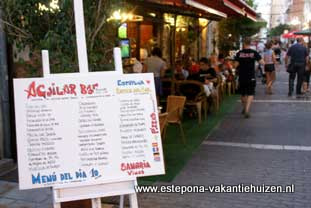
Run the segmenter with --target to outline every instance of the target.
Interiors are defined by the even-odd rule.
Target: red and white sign
[[[27,189],[53,186],[62,187],[109,183],[116,181],[127,180],[142,176],[165,174],[159,124],[153,74],[109,75],[103,74],[72,77],[21,79],[14,80],[15,105],[17,129],[17,136],[19,175],[20,189]]]

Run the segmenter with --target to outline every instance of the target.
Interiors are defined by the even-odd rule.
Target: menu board
[[[79,76],[70,78],[66,77],[23,79],[14,79],[14,86],[18,155],[19,183],[21,189],[27,189],[54,186],[60,187],[88,185],[132,179],[136,177],[163,174],[165,173],[159,124],[153,74],[107,75],[96,75]]]

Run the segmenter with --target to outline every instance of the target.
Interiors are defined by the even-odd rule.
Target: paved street
[[[274,95],[265,95],[263,85],[258,83],[256,100],[251,111],[251,118],[246,120],[242,117],[240,104],[237,106],[234,112],[227,116],[224,120],[210,135],[172,183],[180,185],[215,185],[224,184],[228,185],[249,184],[259,185],[263,184],[270,185],[284,185],[295,184],[295,193],[272,193],[268,194],[256,193],[195,193],[182,195],[165,193],[157,194],[139,194],[139,206],[145,208],[173,208],[178,207],[203,208],[311,208],[311,130],[310,126],[311,110],[311,101],[307,98],[299,100],[287,97],[287,75],[284,71],[277,74],[277,80],[275,84]],[[17,191],[16,183],[1,182],[0,187],[0,207],[18,208],[25,207],[34,207],[43,208],[51,206],[51,196],[49,190],[21,192]]]
[[[311,110],[311,101],[307,98],[303,99],[287,98],[287,72],[278,72],[275,86],[274,95],[265,95],[263,85],[258,81],[256,100],[251,111],[251,118],[247,120],[241,117],[241,108],[238,104],[234,113],[229,114],[218,128],[213,131],[183,170],[174,180],[173,184],[192,185],[215,185],[224,184],[228,185],[247,184],[253,184],[282,185],[295,184],[295,194],[276,193],[264,194],[246,193],[232,194],[224,193],[186,194],[182,196],[175,194],[144,194],[140,198],[140,206],[145,207],[168,207],[236,208],[279,208],[283,207],[294,208],[306,208],[311,207],[311,130],[310,126]]]

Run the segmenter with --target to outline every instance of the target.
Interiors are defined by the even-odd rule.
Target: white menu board
[[[14,85],[17,139],[19,178],[20,189],[27,189],[53,186],[62,187],[88,185],[132,179],[141,176],[165,174],[154,83],[153,74],[107,75],[103,74],[72,77],[21,79],[14,79]]]

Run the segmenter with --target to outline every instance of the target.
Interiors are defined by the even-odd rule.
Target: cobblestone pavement
[[[283,72],[278,72],[273,95],[265,95],[262,83],[258,83],[257,92],[250,119],[242,119],[240,104],[236,107],[235,111],[226,117],[222,123],[214,130],[171,184],[186,185],[215,185],[224,184],[228,185],[249,184],[259,185],[263,184],[270,185],[284,185],[295,184],[295,193],[210,193],[189,193],[182,195],[174,193],[138,194],[140,207],[165,208],[185,207],[196,208],[311,208],[311,139],[310,135],[311,101],[308,96],[303,99],[287,98],[287,74]],[[13,208],[30,207],[46,208],[51,206],[51,195],[48,189],[25,191],[18,191],[16,183],[0,182],[0,208],[6,207]],[[156,185],[171,185],[167,183],[159,183]]]

